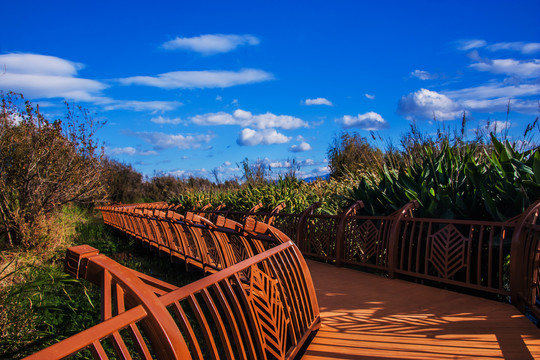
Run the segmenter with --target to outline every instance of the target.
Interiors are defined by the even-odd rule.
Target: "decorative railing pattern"
[[[102,286],[102,323],[28,357],[28,359],[57,359],[87,351],[96,359],[107,359],[110,355],[125,359],[139,358],[180,359],[226,358],[255,359],[293,359],[320,324],[319,310],[309,270],[298,248],[279,230],[252,217],[245,217],[243,224],[217,215],[215,224],[203,217],[191,212],[182,215],[168,208],[166,204],[140,206],[101,207],[105,222],[131,234],[152,247],[200,268],[211,275],[189,285],[179,288],[122,266],[89,246],[83,245],[69,249],[66,258],[66,271],[74,276],[84,278]]]
[[[301,214],[257,213],[255,207],[250,213],[234,213],[235,218],[242,221],[248,218],[256,218],[262,221],[273,221],[278,228],[283,224],[283,229],[296,244],[304,255],[334,262],[338,265],[349,264],[385,271],[392,277],[400,275],[463,287],[501,295],[512,295],[512,301],[517,304],[518,300],[527,298],[528,307],[534,306],[531,297],[536,297],[538,292],[530,290],[539,286],[532,269],[539,262],[531,257],[538,247],[532,244],[537,241],[536,224],[540,207],[538,200],[522,214],[505,222],[420,218],[414,218],[414,211],[418,206],[418,202],[411,202],[389,216],[360,216],[355,213],[364,206],[358,201],[340,215],[313,214],[319,204],[314,204]],[[221,208],[217,211],[207,210],[198,213],[209,218],[215,218],[226,212]],[[291,222],[297,226],[295,231],[291,230]],[[512,262],[511,258],[520,260]],[[167,206],[163,204],[154,206]]]

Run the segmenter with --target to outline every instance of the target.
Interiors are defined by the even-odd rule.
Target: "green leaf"
[[[533,161],[533,167],[532,165],[535,181],[538,183],[540,183],[540,151],[538,150],[536,150],[534,154]]]

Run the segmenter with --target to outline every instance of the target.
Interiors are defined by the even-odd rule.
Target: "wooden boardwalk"
[[[320,359],[531,359],[540,359],[540,331],[512,305],[399,280],[388,279],[379,276],[308,260],[308,264],[315,286],[323,325],[301,359],[311,360]]]

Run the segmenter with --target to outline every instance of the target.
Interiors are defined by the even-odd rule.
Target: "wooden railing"
[[[95,326],[33,355],[27,359],[58,359],[89,350],[94,358],[105,359],[112,355],[125,360],[137,355],[142,358],[177,359],[227,358],[254,359],[293,359],[313,332],[320,327],[319,310],[309,270],[298,248],[278,229],[249,217],[245,218],[243,224],[218,216],[215,224],[199,215],[189,212],[184,216],[169,209],[164,204],[145,207],[127,206],[101,208],[105,222],[131,234],[150,246],[213,274],[189,285],[179,288],[122,266],[89,246],[83,245],[69,249],[66,258],[66,271],[74,276],[84,278],[102,286],[102,322]]]

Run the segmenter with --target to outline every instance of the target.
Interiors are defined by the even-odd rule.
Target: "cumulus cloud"
[[[503,74],[527,79],[540,77],[540,60],[537,59],[529,61],[523,61],[512,59],[495,59],[487,61],[480,62],[469,65],[472,68],[476,70],[490,72],[496,74]]]
[[[375,99],[375,95],[372,95],[367,93],[363,95],[368,99],[372,100]]]
[[[189,118],[192,122],[198,125],[210,126],[221,125],[238,125],[244,127],[254,127],[258,129],[279,128],[290,130],[309,126],[306,122],[299,118],[287,115],[277,115],[268,112],[264,114],[255,115],[248,111],[237,109],[231,114],[223,112],[202,114]]]
[[[367,113],[354,116],[346,115],[339,119],[337,119],[337,122],[342,124],[343,128],[350,128],[355,127],[360,128],[364,130],[377,130],[385,128],[389,126],[387,122],[383,119],[381,115],[375,112],[367,112]]]
[[[414,77],[415,77],[421,80],[425,80],[436,79],[438,76],[435,74],[430,74],[429,72],[417,69],[416,71],[411,72],[411,76]]]
[[[265,145],[274,144],[280,144],[289,142],[292,137],[288,137],[283,134],[279,133],[274,129],[267,129],[258,131],[248,128],[246,128],[241,131],[237,140],[238,145],[245,146]]]
[[[312,150],[312,148],[309,143],[305,142],[302,142],[298,145],[292,145],[289,149],[289,151],[294,152],[303,152],[307,151]]]
[[[304,104],[309,106],[312,105],[322,105],[333,106],[332,102],[325,98],[317,98],[313,99],[307,99],[303,102]]]
[[[207,134],[169,134],[158,132],[138,132],[133,134],[144,140],[152,145],[156,150],[171,148],[175,147],[181,150],[188,149],[195,149],[199,148],[204,144],[209,143],[213,137],[213,135]]]
[[[78,71],[84,67],[82,64],[69,61],[58,57],[25,53],[11,53],[9,54],[0,55],[0,67],[5,68],[5,72],[0,78],[0,89],[19,92],[30,98],[63,98],[78,101],[95,101],[101,98],[100,92],[108,86],[103,83],[95,80],[86,79],[77,77]]]
[[[137,76],[119,79],[117,80],[124,85],[138,85],[151,86],[165,89],[194,88],[225,88],[234,86],[261,82],[273,79],[273,75],[262,70],[254,69],[243,69],[239,71],[222,71],[218,70],[198,71],[178,71],[159,74],[156,76]]]
[[[150,121],[157,124],[168,124],[177,125],[185,122],[180,118],[178,117],[174,118],[164,117],[162,116],[158,116],[150,119]]]
[[[120,148],[107,148],[106,151],[108,154],[113,156],[118,155],[127,155],[131,156],[140,155],[142,156],[157,155],[157,152],[152,150],[148,151],[145,151],[139,150],[133,147],[122,147]]]
[[[399,102],[398,107],[398,113],[408,118],[420,117],[425,119],[450,120],[454,119],[462,115],[463,109],[455,102],[447,96],[439,93],[422,88],[415,92],[402,97]]]
[[[188,50],[197,52],[206,55],[210,55],[220,53],[225,53],[234,50],[238,47],[244,45],[256,45],[260,42],[257,37],[250,35],[237,35],[215,34],[207,34],[194,37],[177,37],[174,39],[166,42],[161,46],[165,49],[170,50]]]

